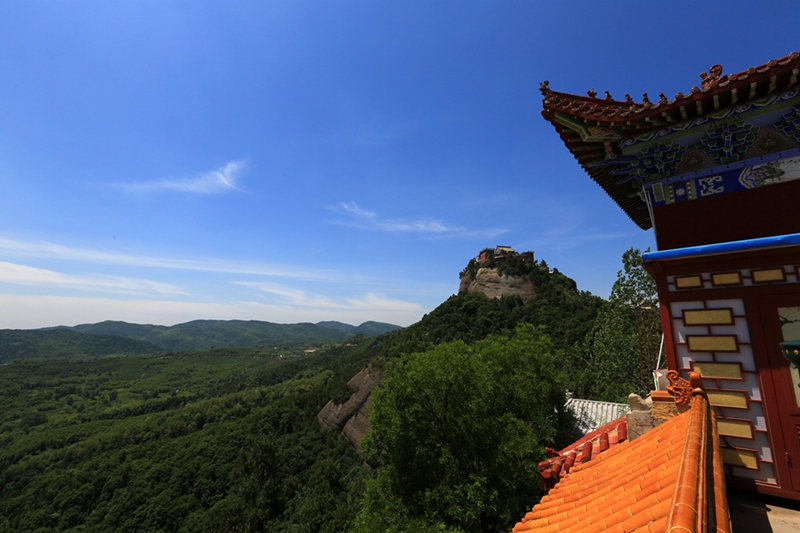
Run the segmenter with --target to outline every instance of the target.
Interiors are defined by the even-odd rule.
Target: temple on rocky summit
[[[735,74],[725,75],[718,64],[701,75],[701,85],[671,99],[663,94],[637,102],[627,95],[621,100],[591,90],[586,97],[556,92],[543,82],[544,116],[551,123],[580,164],[641,229],[654,229],[658,251],[644,255],[645,267],[658,284],[662,325],[669,368],[687,377],[690,370],[699,373],[717,417],[722,460],[729,485],[800,500],[800,374],[783,356],[780,343],[800,340],[800,91],[797,85],[800,69],[800,53],[793,54]]]

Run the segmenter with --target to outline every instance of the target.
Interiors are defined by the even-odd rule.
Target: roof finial
[[[633,104],[634,102],[634,101],[630,95],[626,93],[625,96],[625,102],[629,104]]]
[[[605,93],[605,100],[608,101],[613,101],[613,97],[612,96],[608,90],[606,90]]]
[[[588,91],[587,92],[588,96],[593,99],[596,98],[597,93],[593,88]]]
[[[547,80],[546,80],[540,83],[540,91],[544,94],[550,92],[549,83],[551,83]]]
[[[704,72],[700,74],[702,81],[701,85],[703,89],[705,89],[717,86],[721,80],[721,76],[723,71],[723,67],[718,64],[709,68],[709,72],[707,73]]]
[[[646,93],[643,93],[643,103],[646,104],[651,104],[650,99],[649,101],[648,93],[644,92]]]
[[[659,95],[660,96],[659,105],[667,104],[668,103],[668,99],[667,98],[662,91]]]
[[[681,377],[679,373],[674,370],[667,371],[667,377],[670,383],[667,387],[668,392],[673,395],[675,403],[679,405],[687,404],[691,401],[692,386],[689,381]]]

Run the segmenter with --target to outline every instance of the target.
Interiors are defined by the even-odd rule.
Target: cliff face
[[[355,448],[357,452],[361,453],[360,443],[364,436],[369,430],[369,423],[367,411],[370,401],[372,389],[382,381],[383,375],[381,371],[368,367],[361,371],[349,381],[347,385],[359,389],[343,404],[335,404],[331,399],[317,415],[319,423],[330,430],[342,432]]]
[[[534,299],[536,295],[534,285],[530,280],[502,275],[498,273],[497,269],[491,268],[479,268],[474,279],[467,275],[461,278],[459,289],[459,293],[464,292],[483,292],[488,298],[497,298],[504,296],[519,295],[524,302]]]

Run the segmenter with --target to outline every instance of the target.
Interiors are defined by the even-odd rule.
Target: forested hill
[[[383,351],[390,356],[424,350],[431,346],[454,340],[462,340],[470,344],[482,339],[489,335],[511,330],[520,322],[542,326],[557,348],[564,349],[580,344],[593,327],[596,318],[605,305],[605,300],[586,291],[578,290],[576,282],[556,269],[550,269],[543,261],[532,268],[528,265],[521,265],[519,269],[526,268],[524,272],[508,274],[524,276],[533,282],[537,297],[525,303],[518,295],[492,299],[479,292],[465,292],[451,297],[417,323],[393,334],[387,340]]]
[[[367,472],[345,438],[320,428],[315,415],[331,397],[341,401],[351,393],[345,382],[367,362],[373,340],[357,335],[349,343],[296,359],[280,360],[270,350],[221,348],[192,353],[70,361],[18,361],[0,367],[0,531],[9,533],[52,532],[89,533],[175,531],[198,532],[265,531],[269,532],[344,531],[357,511]],[[50,333],[75,336],[74,331],[58,330]]]
[[[112,355],[142,355],[162,351],[159,347],[147,342],[116,336],[81,333],[60,328],[49,330],[0,330],[0,364],[15,360],[32,359],[66,359],[73,360]]]
[[[105,335],[114,335],[147,342],[157,346],[163,351],[191,351],[217,347],[256,347],[294,342],[320,342],[329,341],[340,342],[359,334],[373,336],[400,327],[376,322],[367,322],[357,327],[336,322],[315,324],[309,323],[287,324],[279,324],[262,321],[222,320],[197,320],[169,327],[165,326],[133,324],[119,321],[106,321],[94,324],[84,324],[66,328],[78,332]],[[326,324],[339,325],[335,327]]]
[[[519,296],[490,299],[480,292],[454,295],[414,325],[373,338],[357,335],[338,345],[296,358],[277,358],[271,344],[261,348],[218,348],[195,352],[81,360],[15,361],[0,367],[0,532],[137,533],[164,531],[299,533],[309,531],[353,533],[390,533],[505,531],[537,500],[537,463],[545,457],[545,446],[558,447],[570,428],[554,416],[563,410],[565,389],[573,390],[578,397],[614,401],[638,387],[635,319],[627,302],[643,300],[616,283],[609,302],[577,289],[574,282],[554,269],[542,268],[529,274],[535,279],[537,298],[524,304]],[[355,390],[346,383],[368,365],[387,376],[368,410],[375,423],[361,458],[342,434],[321,427],[317,417],[329,401],[342,407]],[[118,323],[97,324],[114,333],[167,332],[170,328]],[[627,286],[640,286],[641,257],[627,257]],[[431,459],[428,463],[386,468],[397,458]],[[494,526],[484,529],[474,519],[485,511],[495,513]],[[63,328],[30,333],[77,338],[81,335]],[[387,433],[393,419],[413,433]],[[438,494],[437,498],[418,499],[422,494]],[[409,422],[434,424],[421,429]]]
[[[325,321],[316,323],[316,325],[342,331],[356,335],[361,334],[371,338],[385,333],[402,329],[400,326],[384,323],[372,321],[365,322],[358,326],[354,326],[336,321]]]

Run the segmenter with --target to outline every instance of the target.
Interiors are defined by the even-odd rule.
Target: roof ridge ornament
[[[666,387],[668,392],[673,395],[675,403],[678,405],[688,404],[691,398],[692,386],[690,382],[680,376],[678,372],[674,370],[670,370],[667,375],[670,385]]]
[[[670,370],[666,375],[670,383],[667,387],[667,391],[672,394],[676,405],[683,405],[688,404],[693,396],[698,395],[706,396],[706,392],[702,380],[701,375],[697,372],[689,371],[689,380],[682,378],[678,372],[674,370]]]
[[[702,82],[702,89],[704,90],[718,86],[720,82],[724,82],[727,78],[727,76],[722,77],[723,67],[719,63],[709,68],[709,73],[703,72],[700,75]]]
[[[721,66],[714,65],[704,73],[705,79],[694,87],[688,85],[679,92],[664,93],[668,101],[663,103],[657,90],[653,99],[628,98],[623,91],[616,101],[604,101],[603,96],[594,90],[573,94],[557,91],[545,82],[541,87],[544,93],[542,115],[555,129],[578,162],[628,216],[642,229],[652,228],[652,222],[646,201],[620,181],[626,179],[621,177],[622,167],[611,168],[614,164],[623,162],[619,158],[613,162],[606,160],[605,140],[612,139],[615,150],[620,143],[627,154],[631,154],[645,137],[652,139],[657,135],[685,132],[693,128],[702,128],[710,121],[716,121],[725,113],[731,116],[744,112],[742,105],[769,105],[764,98],[774,101],[800,88],[800,50],[759,67],[725,74]],[[585,133],[591,127],[604,134],[581,137],[576,128]]]
[[[549,86],[550,83],[549,80],[546,80],[540,83],[540,92],[544,95],[552,91]]]
[[[593,88],[588,91],[587,92],[588,96],[593,99],[595,99],[597,95],[597,93],[594,88]]]

